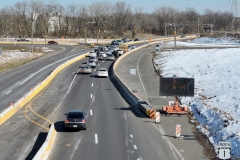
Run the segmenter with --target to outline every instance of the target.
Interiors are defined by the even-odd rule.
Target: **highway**
[[[181,159],[175,151],[175,149],[162,138],[159,130],[152,123],[148,118],[139,114],[139,110],[129,105],[123,98],[114,85],[110,72],[110,78],[97,78],[95,70],[92,75],[85,75],[78,73],[79,67],[86,63],[88,57],[82,60],[73,64],[61,71],[46,89],[29,103],[8,120],[0,126],[0,159],[32,159],[45,140],[50,124],[54,122],[57,133],[57,137],[55,141],[54,146],[48,159],[54,160],[77,159],[101,160],[104,159],[126,159],[130,160],[134,159],[138,160],[149,159]],[[71,109],[80,109],[88,113],[87,126],[87,131],[66,131],[64,128],[65,113]],[[68,52],[62,51],[63,57],[70,54],[76,55],[84,51],[71,48],[70,47]],[[97,68],[102,67],[109,68],[113,62],[104,61],[100,61]],[[40,70],[52,63],[36,67]],[[6,76],[1,75],[3,80],[7,76],[11,77],[11,73],[7,72]],[[11,71],[12,75],[18,69],[27,66],[25,65]],[[44,76],[54,68],[52,68],[46,72]],[[29,64],[33,65],[38,61]],[[52,62],[60,60],[54,59]],[[20,75],[15,77],[21,77]]]
[[[58,133],[57,138],[50,156],[48,159],[53,160],[57,159],[61,160],[70,159],[76,159],[100,160],[125,159],[129,160],[134,159],[138,160],[145,159],[179,159],[173,150],[162,140],[158,130],[145,118],[140,115],[137,115],[135,109],[127,104],[115,87],[109,78],[95,78],[96,72],[94,71],[93,76],[79,74],[77,77],[71,90],[63,100],[56,115],[55,129]],[[72,109],[79,109],[84,111],[88,114],[87,125],[87,131],[66,131],[64,128],[64,113]],[[102,67],[109,68],[112,62],[100,61],[97,68]],[[70,67],[76,72],[78,65]]]
[[[99,159],[162,159],[179,159],[172,148],[162,140],[158,129],[151,125],[151,121],[137,114],[136,109],[128,105],[117,90],[112,82],[110,78],[98,78],[88,75],[76,74],[81,66],[88,60],[86,58],[68,67],[58,74],[51,84],[39,95],[30,103],[23,108],[8,120],[4,124],[0,126],[0,159],[31,159],[36,153],[45,139],[49,128],[49,124],[53,123],[56,125],[57,137],[52,151],[48,159],[88,159],[92,160]],[[64,126],[65,113],[71,109],[80,109],[85,111],[88,115],[87,131],[65,131]],[[98,67],[110,67],[112,62],[100,61]],[[92,75],[97,75],[95,71]]]
[[[1,74],[0,77],[0,112],[2,111],[12,103],[16,102],[19,99],[32,88],[38,84],[40,82],[47,76],[59,65],[71,58],[83,53],[86,52],[86,49],[69,46],[54,46],[54,48],[61,51],[57,53],[50,53],[34,61],[16,68],[9,71]]]

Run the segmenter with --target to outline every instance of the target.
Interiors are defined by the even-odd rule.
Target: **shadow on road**
[[[27,156],[25,160],[32,160],[33,158],[41,147],[45,141],[48,133],[46,132],[40,132],[32,149],[28,156]]]
[[[56,132],[77,132],[82,130],[80,129],[65,129],[65,126],[64,121],[57,121],[59,122],[55,122],[54,124]]]

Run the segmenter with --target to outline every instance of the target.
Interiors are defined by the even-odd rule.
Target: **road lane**
[[[66,98],[63,107],[69,105],[68,109],[72,109],[77,107],[88,112],[87,131],[71,132],[66,132],[62,121],[61,125],[57,124],[57,128],[58,134],[55,145],[49,158],[50,160],[59,159],[84,159],[93,160],[100,159],[98,160],[107,159],[111,160],[114,159],[128,159],[126,160],[135,159],[180,159],[173,148],[169,147],[169,144],[163,140],[157,128],[152,125],[147,119],[135,115],[133,107],[129,106],[108,78],[97,78],[87,77],[90,79],[78,82],[74,85],[75,91],[72,90]],[[100,63],[100,67],[107,67],[111,64],[108,62]],[[86,101],[89,99],[89,94],[93,94],[93,98],[88,105]],[[75,101],[73,97],[78,97],[80,102],[84,103],[84,105],[77,105],[80,103]],[[96,93],[91,92],[92,84],[94,84]],[[93,114],[91,116],[91,109]]]
[[[31,89],[39,83],[46,77],[59,65],[71,58],[83,53],[86,53],[88,49],[86,49],[78,47],[78,48],[70,46],[65,46],[66,48],[58,53],[54,53],[54,54],[49,53],[48,55],[42,57],[37,60],[13,69],[0,75],[0,84],[1,82],[0,89],[1,90],[0,97],[0,112],[5,108],[9,106],[10,104],[15,102],[19,99]]]
[[[0,159],[20,159],[18,160],[27,159],[32,159],[38,149],[45,140],[48,130],[49,126],[49,122],[33,113],[30,108],[38,114],[47,119],[51,121],[56,122],[56,115],[59,111],[60,104],[68,89],[71,84],[74,77],[75,76],[74,71],[77,71],[82,64],[85,60],[75,63],[68,67],[58,74],[51,84],[39,95],[31,102],[26,106],[21,109],[14,115],[4,123],[0,127]],[[27,116],[36,123],[30,122],[26,117]],[[84,78],[84,76],[78,75],[78,78]]]

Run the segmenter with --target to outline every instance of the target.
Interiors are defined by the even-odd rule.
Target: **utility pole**
[[[86,45],[86,26],[87,24],[85,22],[85,47]]]
[[[176,24],[174,24],[175,28],[174,35],[174,48],[176,51]]]
[[[31,37],[31,51],[33,54],[33,36],[34,28],[34,24],[38,16],[38,14],[34,12],[32,14],[32,24]]]
[[[165,25],[165,37],[167,37],[167,33],[166,28],[167,22]]]
[[[200,36],[199,33],[199,17],[198,20],[198,36]]]
[[[237,1],[239,0],[232,0],[232,8],[231,9],[233,13],[233,16],[235,13],[235,15],[232,21],[232,31],[236,30],[234,28],[235,23],[238,13],[238,2]]]

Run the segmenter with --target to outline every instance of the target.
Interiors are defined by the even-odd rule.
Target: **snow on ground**
[[[1,55],[0,53],[0,65],[3,64],[10,63],[14,61],[14,60],[27,59],[32,58],[36,58],[42,55],[42,53],[36,53],[32,54],[31,52],[23,52],[19,51],[15,50],[17,51],[3,51]]]
[[[197,127],[198,130],[206,135],[215,148],[216,153],[218,150],[218,141],[226,141],[231,142],[231,157],[234,159],[240,159],[240,153],[240,99],[239,94],[240,86],[240,82],[238,78],[240,78],[240,48],[225,48],[217,49],[218,46],[226,46],[231,45],[231,47],[235,44],[235,47],[240,47],[238,40],[227,38],[220,39],[212,38],[200,38],[189,42],[177,42],[177,45],[186,46],[199,46],[205,44],[205,46],[213,45],[217,47],[213,49],[201,49],[173,50],[161,52],[155,57],[154,61],[156,69],[160,69],[162,77],[172,77],[175,75],[179,77],[195,78],[195,97],[186,97],[181,100],[185,104],[189,104],[189,108],[195,119],[200,123]],[[164,46],[173,46],[174,42],[169,42],[162,45]]]

